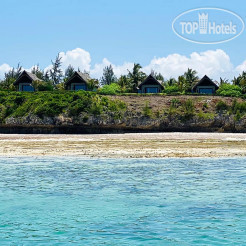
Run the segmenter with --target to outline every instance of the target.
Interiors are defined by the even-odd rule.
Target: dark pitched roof
[[[162,89],[164,89],[163,85],[159,82],[161,81],[158,81],[151,73],[147,78],[138,85],[138,89],[139,88],[143,85],[146,84],[148,84],[149,81],[151,81],[161,86]]]
[[[19,80],[24,76],[26,76],[30,78],[32,82],[33,81],[43,81],[36,76],[36,75],[26,71],[27,70],[24,70],[17,79],[14,83],[14,85],[18,84]]]
[[[68,79],[65,84],[67,85],[71,83],[72,79],[74,79],[75,76],[76,78],[76,76],[80,78],[83,82],[88,83],[88,79],[89,80],[91,79],[88,74],[80,72],[75,71],[73,75],[72,74],[71,78]]]
[[[192,90],[196,89],[197,86],[205,85],[209,85],[207,84],[215,86],[217,90],[219,87],[216,83],[214,83],[206,74],[200,81],[196,83],[192,89],[194,89]]]

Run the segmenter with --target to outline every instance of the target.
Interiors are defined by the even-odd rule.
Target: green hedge
[[[80,91],[76,92],[65,91],[37,92],[32,93],[24,92],[12,92],[0,91],[0,121],[3,121],[5,118],[10,116],[19,117],[25,116],[29,114],[33,114],[42,117],[48,116],[51,117],[56,116],[62,113],[66,113],[71,116],[77,116],[83,112],[87,114],[92,114],[97,115],[109,112],[113,112],[119,115],[126,109],[126,105],[124,102],[117,100],[112,100],[104,96],[99,95],[93,92]]]
[[[236,97],[241,97],[242,95],[242,90],[239,86],[230,84],[223,84],[223,86],[222,84],[218,90],[217,90],[216,94],[221,96]]]

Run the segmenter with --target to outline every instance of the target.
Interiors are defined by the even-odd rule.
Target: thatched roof
[[[78,77],[81,81],[82,82],[86,83],[86,84],[89,82],[87,81],[91,79],[88,74],[80,72],[75,71],[73,75],[72,74],[71,78],[68,79],[65,84],[66,86],[70,84],[75,77]]]
[[[139,89],[142,85],[147,84],[156,84],[160,86],[161,86],[162,91],[164,88],[162,84],[161,85],[161,81],[157,80],[151,73],[147,78],[138,85],[138,87]]]
[[[220,87],[212,81],[206,74],[200,81],[196,83],[194,87],[191,89],[195,90],[197,87],[198,86],[215,86],[216,90],[217,89]]]
[[[24,70],[17,79],[14,83],[14,85],[17,85],[22,78],[24,77],[28,77],[32,82],[35,81],[43,81],[36,76],[36,75],[26,71],[27,70]]]

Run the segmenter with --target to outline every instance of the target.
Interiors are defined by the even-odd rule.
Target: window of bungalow
[[[74,85],[74,89],[75,91],[80,90],[86,90],[86,86],[84,85]]]
[[[146,93],[158,93],[158,87],[147,87],[146,89]]]
[[[206,94],[213,94],[213,92],[214,92],[212,88],[200,88],[199,91],[199,93]]]
[[[23,85],[22,87],[22,91],[33,92],[34,91],[34,87],[33,87],[30,85]]]

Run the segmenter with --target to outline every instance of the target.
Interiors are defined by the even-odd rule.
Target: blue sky
[[[19,61],[24,68],[29,68],[33,65],[39,63],[42,68],[48,67],[58,52],[63,52],[66,57],[66,52],[79,48],[89,53],[90,61],[90,69],[95,70],[95,64],[99,64],[98,71],[94,71],[95,75],[99,76],[101,67],[109,62],[114,64],[116,71],[122,64],[136,62],[146,67],[146,71],[154,57],[164,58],[172,54],[189,57],[192,52],[196,53],[220,50],[229,56],[230,61],[234,67],[242,65],[246,58],[246,51],[245,44],[246,36],[245,31],[237,38],[226,43],[209,45],[190,43],[176,36],[172,30],[172,22],[176,16],[185,11],[190,9],[204,7],[214,7],[227,9],[236,13],[245,21],[246,13],[246,5],[243,0],[225,1],[215,1],[209,0],[205,1],[193,0],[182,1],[178,0],[153,0],[149,1],[131,0],[99,0],[95,1],[71,0],[39,0],[35,1],[27,0],[0,1],[1,12],[0,17],[0,65],[5,64],[15,67]],[[221,57],[217,59],[223,59],[223,53]],[[104,57],[108,60],[103,62]],[[225,72],[226,76],[230,71]],[[75,62],[75,66],[80,65]]]

